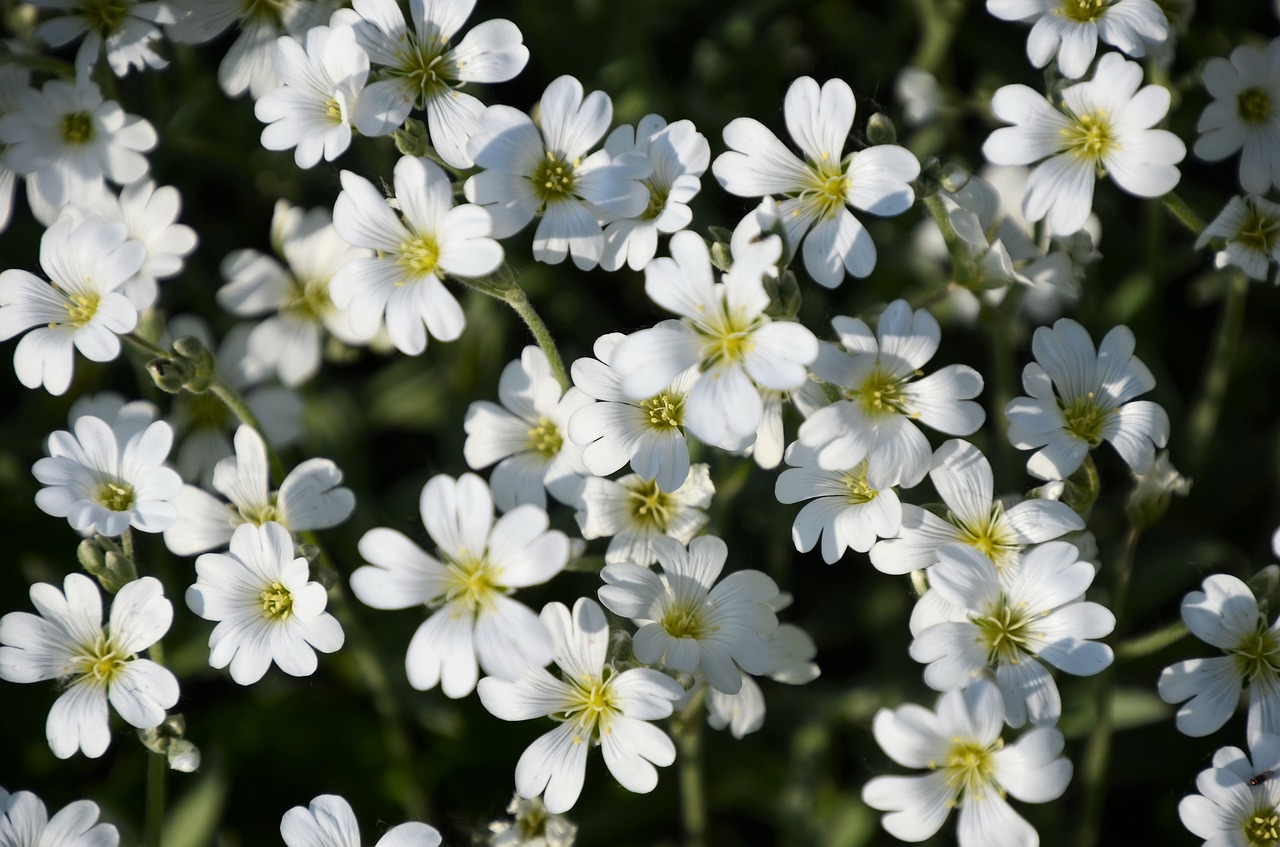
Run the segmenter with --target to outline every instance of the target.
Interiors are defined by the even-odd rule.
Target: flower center
[[[1076,157],[1099,165],[1110,152],[1119,147],[1114,135],[1107,114],[1100,109],[1088,114],[1072,116],[1072,124],[1060,131],[1065,141],[1065,149]]]
[[[76,657],[74,667],[76,673],[90,677],[98,685],[108,685],[121,674],[134,655],[126,653],[115,645],[109,636],[100,634],[92,645],[83,645],[88,649],[81,655]]]
[[[705,371],[721,363],[740,362],[756,346],[752,334],[765,323],[758,318],[748,319],[740,313],[730,313],[727,301],[719,312],[696,324],[699,334],[703,336],[701,369]]]
[[[1233,656],[1245,679],[1250,682],[1258,678],[1273,679],[1280,673],[1280,642],[1267,626],[1265,619],[1259,616],[1253,632],[1243,638],[1237,646],[1225,651],[1228,655]]]
[[[575,196],[576,174],[575,169],[581,164],[580,160],[569,161],[548,150],[544,159],[540,160],[530,178],[536,195],[540,199],[542,208],[551,203],[571,199]]]
[[[284,585],[277,581],[273,581],[269,586],[261,591],[259,596],[264,617],[271,618],[286,622],[292,614],[293,599],[292,594]]]
[[[1242,90],[1237,96],[1237,105],[1239,117],[1246,123],[1255,124],[1264,122],[1272,115],[1272,106],[1271,99],[1267,91],[1260,87],[1253,87]]]
[[[456,78],[457,66],[445,58],[450,45],[448,40],[435,34],[429,35],[425,41],[420,41],[412,32],[401,35],[401,43],[395,54],[397,64],[387,70],[390,76],[402,79],[416,91],[419,106],[424,107],[427,102],[453,88],[450,80]]]
[[[572,685],[564,710],[552,715],[553,719],[566,720],[577,720],[580,730],[573,738],[574,745],[597,739],[601,733],[609,734],[609,720],[621,711],[616,696],[611,690],[611,680],[596,676],[567,679]]]
[[[447,559],[449,586],[445,594],[446,603],[460,600],[468,610],[473,612],[483,606],[489,606],[494,595],[508,593],[507,589],[496,581],[498,574],[488,561],[486,556],[473,556],[462,550],[458,559]]]
[[[325,103],[325,116],[335,124],[340,124],[343,122],[342,109],[341,105],[336,97],[330,97]]]
[[[1036,635],[1030,628],[1032,619],[1021,605],[1010,605],[1007,598],[1002,593],[994,605],[988,609],[985,615],[971,616],[970,620],[979,629],[979,640],[986,647],[989,665],[1015,665],[1024,654],[1030,653],[1030,640]]]
[[[292,0],[241,0],[242,13],[244,18],[251,20],[269,20],[280,26],[282,19],[282,14]]]
[[[1000,570],[1010,564],[1023,545],[1017,544],[1005,518],[1003,505],[998,501],[993,503],[986,517],[979,522],[971,525],[966,525],[953,513],[948,513],[948,520],[960,531],[958,540],[973,547],[983,553]]]
[[[401,244],[397,260],[397,264],[416,277],[426,276],[435,273],[439,258],[439,247],[437,241],[429,235],[419,235]],[[397,287],[401,287],[411,280],[401,280],[396,283]]]
[[[81,15],[87,22],[91,30],[95,31],[104,36],[114,33],[127,14],[129,6],[124,0],[83,0]]]
[[[61,121],[60,128],[62,137],[68,144],[81,145],[90,141],[96,136],[91,115],[86,112],[77,112],[64,115]]]
[[[658,622],[667,633],[674,638],[702,639],[718,629],[707,620],[705,604],[694,599],[676,599],[664,610],[662,616]]]
[[[647,415],[647,420],[650,427],[661,430],[677,428],[681,426],[683,417],[684,397],[674,393],[660,393],[640,403],[640,407]]]
[[[1083,23],[1094,21],[1103,15],[1107,7],[1111,4],[1111,0],[1064,0],[1061,8],[1055,9],[1055,13],[1075,21]]]
[[[821,161],[810,163],[807,183],[799,196],[813,206],[817,213],[818,217],[827,218],[834,216],[844,207],[850,180],[843,170],[840,163],[832,160],[830,154],[824,151]]]
[[[267,522],[272,521],[283,524],[281,511],[276,504],[276,496],[272,495],[267,503],[259,505],[231,506],[232,513],[231,522],[232,526],[237,526],[243,523],[250,523],[257,526],[261,526]]]
[[[894,414],[911,415],[906,406],[907,397],[903,386],[915,373],[898,379],[882,371],[878,365],[866,376],[860,387],[851,391],[852,398],[860,403],[867,414],[874,417]]]
[[[1098,404],[1094,391],[1064,404],[1059,400],[1065,423],[1065,427],[1069,433],[1084,441],[1092,447],[1098,446],[1103,441],[1103,430],[1113,410],[1104,409]]]
[[[1245,203],[1247,211],[1238,231],[1230,240],[1240,243],[1247,248],[1265,254],[1270,254],[1277,245],[1277,238],[1280,234],[1280,220],[1270,217],[1257,207],[1250,199],[1246,198]]]
[[[109,510],[117,512],[127,512],[133,508],[135,501],[135,496],[133,487],[127,483],[120,481],[104,481],[98,485],[94,493],[94,500]]]
[[[280,311],[312,323],[320,323],[334,308],[329,296],[329,279],[311,279],[302,281],[290,277],[292,299]]]
[[[83,327],[91,321],[97,310],[101,299],[99,294],[95,292],[90,292],[83,294],[66,294],[66,299],[62,305],[68,314],[67,322],[77,328]]]
[[[528,430],[527,449],[535,451],[548,459],[554,458],[561,450],[563,443],[563,437],[555,423],[544,416],[539,418],[539,422]]]
[[[660,188],[650,181],[645,181],[649,191],[649,203],[640,218],[646,221],[653,220],[660,216],[665,209],[669,194],[668,190]]]
[[[961,738],[954,738],[941,765],[946,775],[947,784],[958,789],[956,793],[963,797],[972,795],[980,797],[985,787],[994,783],[995,760],[994,753],[1003,746],[1003,739],[997,738],[991,745],[985,746],[971,739]],[[937,768],[937,763],[931,763],[931,767]]]
[[[673,495],[663,492],[654,480],[640,482],[628,491],[628,504],[634,522],[642,526],[650,527],[658,532],[666,532],[675,504]]]
[[[1255,810],[1254,814],[1246,819],[1243,823],[1242,828],[1246,843],[1251,847],[1277,847],[1280,843],[1280,816],[1277,809],[1270,806],[1261,806]]]
[[[840,480],[847,490],[846,498],[850,504],[859,505],[867,503],[878,497],[879,491],[870,487],[867,482],[868,461],[864,459],[856,466],[842,475]]]

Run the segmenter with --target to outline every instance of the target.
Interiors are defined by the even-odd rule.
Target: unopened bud
[[[201,762],[201,755],[199,749],[192,743],[184,738],[176,738],[169,742],[166,752],[168,762],[170,769],[185,773],[192,773],[199,769]]]
[[[710,258],[714,267],[723,272],[727,272],[731,269],[733,260],[730,248],[728,244],[721,242],[715,242],[710,247]]]
[[[403,128],[395,130],[391,134],[396,147],[402,155],[416,157],[423,157],[429,148],[427,130],[422,121],[410,118],[405,121]]]
[[[182,392],[188,369],[180,363],[170,359],[156,358],[147,363],[147,370],[154,383],[160,390],[170,394],[177,394]]]
[[[128,583],[137,579],[137,572],[133,561],[126,556],[112,540],[103,536],[98,536],[94,539],[87,539],[81,542],[77,549],[77,557],[82,567],[99,582],[103,589],[112,595]]]
[[[867,138],[872,145],[896,144],[897,139],[896,128],[892,120],[885,113],[876,112],[869,118],[867,126]]]
[[[1160,520],[1168,509],[1173,495],[1185,496],[1189,493],[1192,482],[1180,474],[1169,461],[1167,451],[1161,451],[1157,456],[1150,470],[1145,474],[1135,474],[1137,482],[1126,503],[1126,514],[1134,527],[1141,530],[1149,528]]]
[[[955,163],[948,163],[942,166],[940,174],[940,184],[943,190],[953,194],[963,189],[972,177],[971,172]]]

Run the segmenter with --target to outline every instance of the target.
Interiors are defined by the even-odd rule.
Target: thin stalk
[[[679,756],[679,769],[681,800],[681,816],[684,835],[684,847],[707,847],[708,815],[702,761],[701,745],[704,719],[705,688],[697,693],[680,713],[675,733]]]
[[[281,484],[285,476],[284,466],[277,452],[267,439],[263,427],[245,401],[236,391],[216,378],[210,385],[209,391],[221,400],[240,422],[254,429],[263,439],[266,449],[273,477],[277,484]]]
[[[145,807],[144,847],[161,847],[161,839],[166,807],[166,783],[168,766],[166,756],[160,753],[148,752]],[[152,656],[156,648],[153,644]]]
[[[511,267],[505,263],[496,271],[487,277],[479,278],[457,278],[465,286],[507,303],[522,319],[547,357],[553,374],[564,391],[572,384],[553,336],[519,284]]]
[[[1083,779],[1084,804],[1077,836],[1077,847],[1095,847],[1099,842],[1102,815],[1108,787],[1109,765],[1114,724],[1112,706],[1116,677],[1114,662],[1097,677],[1095,722],[1087,742],[1081,764]],[[1114,633],[1120,633],[1134,559],[1141,530],[1131,525],[1126,533],[1121,552],[1115,562],[1111,607],[1117,621]]]
[[[167,351],[156,344],[132,332],[120,336],[127,342],[139,350],[157,358],[171,359],[174,355],[171,351]]]
[[[1230,281],[1222,314],[1217,329],[1201,389],[1189,416],[1189,465],[1193,472],[1200,467],[1214,438],[1231,372],[1243,328],[1249,280],[1243,273],[1236,272]]]
[[[1159,651],[1185,637],[1190,632],[1184,622],[1178,620],[1159,629],[1117,644],[1115,651],[1115,662],[1121,662],[1141,658]]]
[[[1205,221],[1187,205],[1185,201],[1174,192],[1169,192],[1162,197],[1163,204],[1172,216],[1195,235],[1200,235],[1206,227]]]
[[[950,48],[959,21],[963,15],[965,5],[964,0],[916,0],[922,32],[921,41],[910,63],[936,76],[950,55]]]

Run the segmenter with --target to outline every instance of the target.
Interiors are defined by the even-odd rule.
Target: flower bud
[[[878,145],[895,144],[897,140],[896,128],[892,120],[885,113],[876,112],[869,118],[867,126],[867,136],[871,145]]]
[[[192,743],[184,738],[176,738],[169,742],[166,752],[169,767],[173,770],[185,773],[190,773],[199,769],[201,762],[201,755],[199,749]]]
[[[1157,456],[1149,472],[1145,474],[1135,474],[1136,484],[1129,496],[1125,507],[1127,516],[1134,527],[1141,530],[1147,529],[1159,521],[1167,510],[1173,495],[1185,496],[1189,493],[1192,482],[1180,474],[1169,461],[1167,451],[1161,451]]]

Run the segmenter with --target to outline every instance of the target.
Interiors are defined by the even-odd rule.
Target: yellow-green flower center
[[[452,90],[452,81],[457,78],[458,66],[446,56],[450,47],[449,41],[436,35],[430,35],[421,43],[413,33],[404,33],[395,54],[396,63],[387,70],[389,76],[401,79],[416,92],[417,104],[422,108],[430,100]]]
[[[646,208],[640,217],[643,220],[654,220],[665,210],[669,194],[668,190],[657,187],[650,181],[645,181],[649,191],[649,202]]]
[[[418,235],[401,244],[397,260],[397,264],[414,277],[420,277],[436,273],[439,257],[439,246],[435,238],[429,235]],[[413,280],[399,280],[396,285],[401,286]]]
[[[656,480],[640,482],[628,491],[628,504],[634,523],[650,527],[660,533],[666,533],[676,503],[673,495],[663,492],[658,486]]]
[[[977,627],[979,640],[987,651],[988,662],[992,665],[1009,665],[1018,663],[1023,655],[1030,652],[1029,643],[1036,634],[1031,628],[1033,619],[1020,604],[1012,605],[1002,593],[995,603],[982,615],[971,616],[970,621]]]
[[[575,198],[576,168],[581,165],[580,159],[571,161],[548,150],[544,158],[540,160],[530,177],[535,194],[541,202],[541,207],[545,209],[547,204]]]
[[[1249,847],[1278,847],[1280,843],[1280,810],[1267,805],[1263,805],[1255,809],[1254,813],[1245,819],[1242,826],[1244,838]]]
[[[657,394],[650,398],[641,402],[640,407],[647,415],[648,422],[651,427],[662,430],[681,427],[683,418],[684,397],[678,394],[665,392]]]
[[[1071,124],[1060,131],[1064,139],[1064,149],[1078,158],[1093,163],[1099,169],[1104,158],[1119,146],[1114,134],[1108,115],[1104,110],[1098,109],[1091,113],[1069,116]]]
[[[841,161],[824,152],[821,160],[809,163],[807,181],[798,197],[814,208],[820,218],[834,217],[844,206],[851,181],[845,172]],[[796,209],[794,213],[799,214],[800,210]]]
[[[914,413],[908,411],[906,403],[908,398],[904,389],[905,383],[919,372],[914,372],[904,377],[895,377],[885,372],[877,365],[867,375],[859,386],[849,392],[850,398],[861,405],[865,413],[873,417],[898,414],[914,417]]]
[[[1270,118],[1273,108],[1270,96],[1265,89],[1258,87],[1253,87],[1242,90],[1237,96],[1237,107],[1240,118],[1246,123],[1256,124],[1264,122]]]
[[[706,620],[706,609],[703,603],[692,600],[674,600],[664,611],[658,623],[672,638],[684,638],[701,639],[717,630]]]
[[[969,796],[982,796],[986,787],[995,784],[995,753],[1003,747],[1003,739],[997,738],[992,744],[985,746],[971,739],[958,737],[953,738],[945,756],[940,765],[946,776],[947,785],[954,787],[961,800]],[[939,763],[930,763],[930,768],[939,768]]]
[[[312,323],[319,323],[334,309],[329,294],[329,279],[317,279],[299,280],[290,276],[291,298],[282,309],[284,313],[292,315]]]
[[[1253,632],[1243,638],[1237,646],[1224,652],[1233,657],[1246,682],[1252,683],[1256,678],[1273,679],[1280,674],[1280,641],[1272,631],[1267,627],[1265,619],[1259,616]]]
[[[336,124],[342,123],[342,109],[336,97],[330,97],[325,103],[325,113],[328,118]]]
[[[1098,446],[1103,441],[1103,431],[1110,416],[1116,410],[1103,408],[1097,401],[1094,391],[1078,397],[1068,403],[1059,402],[1065,422],[1065,427],[1068,432],[1084,441],[1092,447]]]
[[[291,0],[241,0],[241,7],[245,18],[251,20],[268,20],[279,26],[282,22],[282,15]]]
[[[868,462],[864,460],[841,476],[841,481],[847,490],[846,496],[849,503],[855,505],[865,504],[873,500],[879,495],[879,491],[869,486],[867,482]]]
[[[261,591],[259,595],[263,616],[283,621],[287,620],[292,614],[293,599],[292,594],[280,581],[273,581],[269,586]]]
[[[1094,21],[1101,17],[1113,0],[1064,0],[1062,6],[1054,10],[1056,14],[1078,22],[1085,23]]]
[[[272,521],[283,524],[282,513],[277,504],[277,495],[272,495],[267,503],[259,505],[229,506],[232,512],[231,519],[232,526],[237,526],[243,523],[249,523],[260,527],[267,522]]]
[[[1247,211],[1238,231],[1230,240],[1240,243],[1247,248],[1268,255],[1277,247],[1277,240],[1280,235],[1280,220],[1267,215],[1246,197],[1245,204]]]
[[[993,503],[987,515],[977,523],[966,524],[957,516],[949,512],[946,518],[960,531],[958,540],[978,550],[991,560],[998,570],[1003,569],[1013,561],[1017,553],[1023,549],[1022,545],[1017,543],[1008,523],[1004,518],[1004,507],[999,501]]]
[[[99,307],[101,299],[99,294],[94,291],[82,294],[67,294],[63,306],[68,314],[67,322],[77,328],[83,327],[90,322]]]
[[[106,685],[114,681],[134,657],[114,644],[108,635],[99,635],[92,645],[81,645],[86,649],[74,659],[74,673],[91,677],[93,681],[101,685]]]
[[[91,115],[86,112],[77,112],[64,115],[61,121],[60,129],[63,140],[69,144],[82,145],[92,140],[96,136]]]
[[[124,481],[103,481],[96,487],[94,494],[94,500],[111,511],[122,512],[131,510],[135,502],[135,495],[133,487]]]
[[[607,668],[604,677],[590,676],[579,678],[568,678],[571,688],[563,710],[552,715],[553,720],[574,721],[578,724],[578,730],[571,741],[576,745],[596,740],[603,734],[608,734],[610,720],[621,711],[616,695],[611,690],[611,679]]]
[[[527,449],[536,451],[548,459],[555,457],[560,451],[563,445],[563,437],[557,425],[548,418],[544,416],[539,418],[538,423],[528,430]]]
[[[447,560],[448,586],[445,596],[446,603],[460,600],[466,609],[473,612],[482,607],[488,607],[492,602],[492,598],[496,595],[509,593],[507,588],[499,583],[500,572],[493,567],[485,555],[473,556],[463,549],[458,556]]]
[[[115,32],[127,14],[129,6],[124,0],[83,0],[81,14],[88,24],[90,29],[105,37]]]
[[[755,348],[754,334],[764,323],[759,317],[749,319],[743,314],[736,312],[731,313],[726,302],[718,312],[712,314],[705,319],[697,322],[697,329],[703,337],[701,352],[701,369],[705,371],[721,363],[739,362]]]

